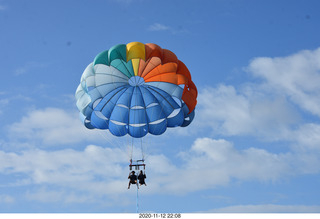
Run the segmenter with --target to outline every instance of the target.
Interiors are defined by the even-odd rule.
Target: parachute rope
[[[138,190],[139,192],[138,186],[137,188],[136,201],[136,213],[139,213],[139,195]]]
[[[124,151],[122,147],[124,145],[119,144],[121,143],[117,141],[113,141],[107,137],[106,136],[106,135],[102,133],[104,131],[98,131],[99,135],[103,137],[110,145],[112,145],[116,144],[116,147],[120,149],[122,151]]]
[[[142,161],[143,160],[145,160],[143,147],[142,137],[140,140],[141,150]]]

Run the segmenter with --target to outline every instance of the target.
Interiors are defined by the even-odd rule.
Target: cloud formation
[[[293,102],[303,109],[308,111],[315,115],[320,116],[320,86],[319,88],[320,80],[320,48],[313,50],[304,50],[292,55],[285,57],[274,57],[276,58],[262,57],[256,58],[252,60],[247,68],[248,72],[255,76],[263,79],[266,86],[268,86],[270,90],[287,95]]]
[[[127,180],[123,174],[127,168],[122,164],[127,163],[127,157],[125,153],[119,149],[104,148],[92,145],[88,145],[83,151],[78,151],[70,149],[66,149],[54,151],[48,151],[37,149],[24,151],[20,153],[4,152],[0,150],[0,174],[4,174],[7,176],[19,175],[19,177],[14,177],[12,181],[7,182],[6,185],[2,181],[1,186],[9,186],[13,187],[28,186],[36,186],[36,189],[27,191],[25,195],[28,199],[32,200],[48,202],[79,202],[79,200],[88,201],[92,201],[94,196],[102,197],[108,195],[124,193],[127,184]],[[87,194],[83,197],[78,199],[76,193]],[[7,201],[14,200],[6,198]],[[82,199],[87,196],[85,200]]]
[[[23,140],[35,143],[38,142],[37,146],[53,146],[71,144],[78,143],[83,141],[88,140],[96,142],[97,140],[107,138],[106,136],[102,136],[102,134],[97,130],[94,131],[86,129],[81,123],[76,112],[69,112],[62,109],[56,108],[46,108],[44,109],[39,109],[31,111],[24,116],[20,121],[13,124],[8,128],[9,133],[14,139],[22,141]]]
[[[157,23],[155,23],[151,25],[148,27],[149,32],[150,31],[164,31],[172,29],[170,27],[163,24]]]
[[[257,137],[269,142],[278,141],[285,141],[297,145],[316,148],[316,137],[319,133],[320,97],[320,90],[319,86],[320,78],[320,48],[315,50],[305,50],[286,57],[269,58],[265,57],[253,59],[245,69],[252,75],[261,79],[255,83],[246,83],[236,87],[231,85],[221,84],[215,87],[208,87],[200,90],[195,123],[196,126],[203,129],[210,128],[212,136],[248,136]],[[314,118],[313,120],[304,118]]]
[[[234,86],[221,84],[217,87],[209,87],[202,90],[199,95],[198,101],[196,125],[200,127],[206,128],[210,127],[213,134],[220,134],[225,136],[240,135],[252,135],[270,138],[278,138],[285,134],[286,129],[292,125],[296,124],[298,116],[297,113],[287,100],[281,97],[271,97],[258,88],[249,86],[242,90],[237,90]]]

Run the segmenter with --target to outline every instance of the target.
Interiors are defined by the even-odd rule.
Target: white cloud
[[[214,136],[251,136],[271,142],[274,141],[283,141],[291,147],[310,150],[312,148],[319,151],[318,143],[319,125],[317,118],[312,122],[308,122],[304,118],[313,117],[313,115],[320,116],[320,48],[313,51],[306,50],[286,57],[270,58],[256,58],[252,60],[246,70],[253,75],[261,78],[262,80],[256,83],[249,83],[243,84],[238,87],[222,84],[215,87],[208,87],[199,91],[198,102],[195,120],[192,125],[198,130],[210,132]]]
[[[167,31],[172,34],[186,34],[190,32],[183,27],[184,26],[172,27],[164,24],[158,23],[154,23],[148,27],[147,30],[153,32]]]
[[[314,153],[290,152],[277,154],[269,152],[263,149],[251,148],[238,150],[233,143],[223,139],[198,138],[189,150],[181,152],[175,160],[179,159],[180,164],[176,163],[163,154],[149,155],[147,162],[147,186],[141,191],[145,194],[186,194],[191,192],[204,190],[227,185],[233,180],[242,181],[253,181],[276,182],[288,177],[303,174],[318,173],[320,169],[319,153]],[[15,175],[14,180],[1,185],[5,186],[32,186],[25,195],[30,200],[44,202],[63,202],[67,203],[80,202],[95,202],[110,197],[118,199],[134,192],[134,190],[127,190],[128,158],[126,153],[119,148],[112,148],[89,145],[83,150],[64,149],[55,151],[47,151],[36,149],[32,149],[17,153],[0,151],[0,173],[9,176]]]
[[[0,115],[2,114],[4,116],[6,115],[6,111],[9,110],[12,106],[11,104],[16,101],[22,101],[19,103],[26,102],[31,103],[29,102],[33,100],[32,99],[28,97],[24,96],[20,94],[16,95],[12,95],[12,93],[8,92],[0,92]]]
[[[218,209],[214,209],[206,212],[207,213],[319,213],[320,211],[320,206],[314,205],[315,206],[295,205],[282,205],[267,204],[263,205],[239,205],[226,207]]]
[[[31,182],[37,184],[46,183],[51,184],[67,184],[71,182],[84,181],[89,181],[93,180],[95,175],[100,175],[108,178],[108,174],[112,173],[111,178],[119,176],[122,170],[122,169],[119,165],[127,161],[127,158],[121,149],[102,148],[97,146],[89,145],[82,151],[78,151],[67,149],[56,151],[30,150],[22,152],[21,154],[0,152],[1,160],[1,164],[0,171],[6,174],[19,173],[29,174],[25,177],[30,177]]]
[[[50,145],[48,146],[58,145],[69,144],[81,142],[85,140],[95,141],[104,139],[108,141],[107,132],[102,133],[98,130],[89,130],[84,127],[79,118],[77,112],[70,112],[57,108],[45,108],[47,109],[42,109],[30,111],[27,115],[22,118],[20,122],[17,122],[11,125],[8,129],[11,136],[15,139],[22,140],[26,140],[32,142],[39,141],[41,146]]]
[[[296,129],[292,130],[292,131],[286,140],[292,143],[292,148],[294,151],[303,152],[319,152],[320,150],[320,144],[319,146],[320,138],[320,124],[314,123],[306,123],[301,125]]]
[[[150,31],[164,31],[172,29],[170,27],[163,24],[157,23],[155,23],[151,25],[148,27],[149,32]]]
[[[30,72],[32,70],[45,67],[49,64],[45,63],[37,62],[33,61],[31,61],[24,64],[24,65],[19,67],[14,70],[14,75],[19,76],[26,73]]]
[[[46,151],[37,149],[24,151],[20,153],[12,153],[0,151],[0,173],[9,176],[20,176],[18,177],[8,178],[14,181],[1,182],[1,186],[13,186],[17,187],[22,186],[32,186],[25,195],[29,199],[44,202],[92,202],[95,196],[102,197],[109,195],[118,195],[126,192],[127,180],[127,164],[128,160],[126,154],[119,148],[112,149],[89,145],[82,151],[67,149],[55,151]]]
[[[299,121],[299,116],[286,100],[280,96],[281,97],[268,96],[267,94],[263,94],[262,91],[255,87],[247,86],[242,90],[238,91],[234,86],[220,85],[216,88],[209,87],[202,90],[199,93],[196,119],[194,123],[198,127],[206,129],[210,126],[212,133],[226,136],[235,135],[253,135],[275,140],[275,139],[282,138],[286,133],[288,128]]]
[[[165,158],[161,159],[161,163],[167,165],[167,171],[165,177],[161,174],[152,181],[159,182],[157,187],[161,188],[161,191],[171,193],[185,193],[213,188],[220,186],[228,185],[232,179],[239,181],[250,181],[277,182],[290,177],[303,174],[314,174],[320,172],[319,151],[310,153],[307,151],[304,152],[300,151],[297,152],[291,151],[284,153],[272,153],[265,150],[252,147],[240,150],[235,147],[232,142],[227,141],[223,139],[198,138],[189,150],[180,153],[180,158],[185,162],[180,166],[176,166],[167,162]]]
[[[294,103],[298,104],[301,108],[310,112],[320,117],[320,98],[319,100],[320,92],[320,48],[313,50],[305,50],[286,57],[275,57],[277,58],[262,57],[256,58],[251,61],[247,69],[252,75],[262,78],[270,89],[271,90],[287,95]]]
[[[0,203],[8,204],[12,203],[16,202],[15,201],[14,197],[10,196],[11,195],[6,195],[0,194]]]
[[[243,150],[237,150],[232,143],[222,139],[218,140],[207,138],[199,138],[194,143],[189,151],[181,153],[180,156],[185,160],[185,164],[174,173],[170,178],[170,182],[165,181],[164,190],[176,193],[208,189],[221,185],[226,185],[234,178],[240,180],[276,181],[280,179],[291,172],[290,165],[286,160],[286,155],[277,154],[273,154],[261,149],[251,148]],[[183,180],[183,184],[179,183]]]

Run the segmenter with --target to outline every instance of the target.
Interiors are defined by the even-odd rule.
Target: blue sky
[[[139,190],[139,212],[320,212],[320,100],[320,13],[320,2],[315,0],[271,1],[250,0],[174,1],[137,0],[53,1],[29,0],[0,0],[0,56],[2,85],[0,91],[0,212],[136,212],[136,189],[127,190],[128,160],[127,138],[113,138],[108,131],[88,130],[82,126],[75,103],[74,93],[79,83],[82,72],[98,53],[117,44],[133,42],[155,43],[174,52],[188,67],[199,92],[195,119],[189,127],[169,130],[159,137],[147,136],[143,141],[146,153],[147,172],[147,186]]]

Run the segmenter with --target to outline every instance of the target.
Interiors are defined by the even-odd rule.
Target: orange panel
[[[191,75],[188,69],[183,62],[178,59],[174,53],[169,50],[163,49],[159,46],[155,44],[147,43],[149,44],[145,44],[146,62],[140,61],[139,70],[139,75],[144,78],[146,82],[157,81],[166,82],[175,84],[179,85],[183,84],[185,85],[182,97],[182,100],[185,102],[189,109],[189,113],[193,111],[197,103],[197,97],[198,93],[197,89],[195,85],[191,79]]]
[[[162,57],[161,61],[162,59],[162,64],[163,64],[171,62],[178,63],[178,59],[176,55],[172,52],[170,50],[164,49],[163,50]]]
[[[144,68],[143,72],[141,73],[141,77],[145,77],[150,71],[154,70],[157,66],[161,65],[161,59],[157,57],[153,57],[150,59],[145,63],[147,65]]]
[[[194,93],[195,97],[196,98],[198,94],[197,88],[193,82],[194,81],[190,81],[189,84],[190,91]]]
[[[141,78],[142,73],[144,70],[147,64],[146,63],[143,59],[140,59],[138,72],[138,76],[140,76]]]
[[[196,97],[189,91],[185,92],[182,96],[182,100],[186,103],[187,107],[188,105],[189,113],[193,111],[197,103]]]
[[[146,56],[146,60],[152,57],[157,57],[161,58],[162,56],[162,51],[161,47],[155,44],[151,43],[147,43],[146,45],[145,43],[145,50]]]
[[[175,72],[176,74],[177,68],[177,64],[175,63],[166,63],[166,64],[158,66],[160,72],[162,73],[171,72]]]
[[[178,81],[177,85],[186,84],[187,84],[188,80],[184,75],[178,74],[177,73]]]
[[[166,82],[174,84],[177,84],[178,82],[178,78],[176,73],[174,72],[170,72],[172,73],[166,73],[158,75],[155,75],[155,76],[148,79],[145,79],[145,82],[157,81],[162,82]]]
[[[145,76],[144,74],[144,78],[145,80],[156,75],[161,74],[172,72],[176,74],[177,64],[175,63],[168,63],[164,65],[160,65],[153,69],[148,73]]]
[[[187,86],[185,86],[182,97],[182,100],[185,102],[189,109],[189,113],[192,112],[195,107],[197,103],[197,96],[198,94],[197,89],[194,83],[190,80]]]
[[[177,74],[181,74],[186,76],[190,81],[191,79],[191,75],[188,69],[185,64],[181,61],[179,59],[178,65]]]

